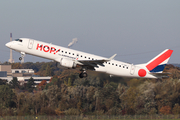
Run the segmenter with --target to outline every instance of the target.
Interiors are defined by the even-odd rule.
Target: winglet
[[[109,60],[115,59],[113,58],[118,54],[114,54],[113,56],[108,59]]]

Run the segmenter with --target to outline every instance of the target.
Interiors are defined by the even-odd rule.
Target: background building
[[[7,74],[6,78],[7,77],[11,77],[12,75],[11,65],[0,65],[0,72],[6,72]],[[1,76],[0,75],[0,77],[1,77]]]
[[[21,85],[22,84],[27,83],[30,78],[32,77],[34,80],[35,84],[39,84],[41,81],[46,80],[47,83],[49,83],[51,78],[51,76],[45,77],[35,76],[34,74],[34,70],[32,69],[11,69],[11,65],[0,65],[0,79],[7,80],[9,84],[9,82],[14,78],[12,77],[17,77],[17,78]]]

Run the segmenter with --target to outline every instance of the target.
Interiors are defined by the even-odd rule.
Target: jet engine
[[[77,64],[73,61],[68,59],[62,58],[60,61],[60,65],[65,67],[72,68],[76,68]]]

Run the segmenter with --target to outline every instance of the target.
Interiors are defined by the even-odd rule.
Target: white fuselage
[[[64,58],[75,61],[82,60],[98,60],[109,59],[104,57],[103,57],[92,54],[87,53],[71,49],[55,45],[39,41],[31,39],[25,38],[21,38],[22,41],[13,41],[6,44],[8,47],[16,51],[21,52],[32,55],[48,59],[53,60],[58,62],[62,59],[60,58]],[[98,65],[94,67],[94,69],[95,71],[104,72],[108,74],[116,76],[135,77],[140,77],[138,72],[139,72],[140,69],[145,69],[147,73],[144,77],[147,78],[156,78],[156,77],[148,73],[147,69],[140,66],[136,66],[132,64],[127,63],[115,60],[111,60],[107,62],[102,63],[104,64],[102,65]],[[80,65],[84,65],[81,63],[80,63],[76,62]]]

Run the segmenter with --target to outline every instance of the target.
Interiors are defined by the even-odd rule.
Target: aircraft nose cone
[[[8,46],[10,49],[11,46],[11,42],[10,44],[9,42],[5,44],[7,48]]]

